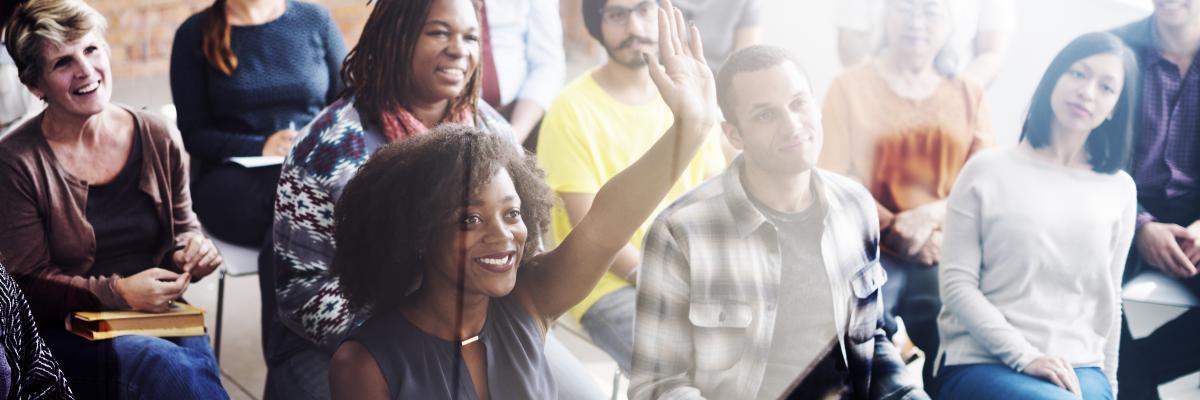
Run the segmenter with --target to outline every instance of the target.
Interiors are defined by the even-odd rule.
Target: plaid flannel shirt
[[[630,399],[721,398],[755,398],[763,379],[777,315],[777,291],[805,289],[782,286],[780,281],[781,255],[776,230],[748,199],[741,181],[742,161],[739,157],[727,171],[682,197],[658,216],[647,235],[639,280],[632,378],[629,393]],[[838,347],[849,368],[854,397],[920,398],[924,394],[903,381],[903,365],[880,327],[883,303],[878,291],[887,278],[878,261],[878,220],[874,200],[865,188],[847,178],[817,169],[813,175],[818,198],[828,206],[821,242],[826,270],[832,282],[833,310],[838,332]],[[885,376],[871,384],[871,373]]]

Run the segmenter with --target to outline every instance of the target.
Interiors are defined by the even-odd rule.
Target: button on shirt
[[[1143,86],[1140,124],[1136,141],[1136,151],[1133,157],[1133,172],[1140,200],[1180,202],[1195,202],[1200,199],[1200,103],[1200,53],[1196,56],[1186,75],[1181,76],[1178,66],[1166,59],[1153,47],[1142,49],[1144,58]],[[1155,217],[1162,219],[1163,215],[1154,215],[1156,210],[1151,209],[1137,217],[1139,226]]]

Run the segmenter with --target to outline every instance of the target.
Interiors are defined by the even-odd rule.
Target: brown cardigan
[[[129,307],[114,290],[115,277],[85,277],[93,265],[96,246],[94,231],[86,216],[88,184],[73,176],[60,165],[41,130],[42,113],[23,124],[0,141],[0,257],[28,298],[37,321],[60,325],[68,313],[75,310],[118,309]],[[192,210],[188,182],[187,153],[183,150],[178,132],[161,118],[152,114],[122,107],[133,115],[142,144],[143,165],[139,188],[150,196],[158,209],[158,220],[165,235],[160,240],[154,263],[167,268],[175,268],[167,253],[191,235],[200,233],[200,226]]]

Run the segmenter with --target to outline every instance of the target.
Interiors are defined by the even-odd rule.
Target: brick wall
[[[88,3],[105,15],[108,20],[109,28],[106,37],[112,49],[112,68],[117,79],[141,78],[164,75],[168,72],[170,52],[175,31],[179,25],[191,15],[211,5],[212,0],[88,0]],[[365,0],[305,0],[321,4],[330,9],[350,48],[354,45],[370,11]]]

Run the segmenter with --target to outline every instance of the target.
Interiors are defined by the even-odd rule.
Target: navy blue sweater
[[[255,26],[234,26],[231,30],[231,45],[239,64],[230,77],[223,74],[205,59],[201,51],[201,25],[207,13],[202,12],[192,16],[181,25],[175,34],[170,65],[170,83],[178,117],[178,123],[187,151],[202,164],[213,165],[228,157],[260,156],[266,139],[272,134],[294,124],[297,130],[304,126],[327,104],[335,99],[342,87],[339,71],[347,50],[341,34],[328,11],[321,6],[298,1],[288,0],[286,13],[275,20]]]

